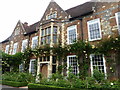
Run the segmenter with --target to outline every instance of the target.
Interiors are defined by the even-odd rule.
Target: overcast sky
[[[19,19],[22,23],[26,22],[30,25],[40,20],[45,11],[51,0],[0,0],[0,42],[4,40],[11,35]],[[78,5],[79,5],[85,2],[89,1],[91,0],[53,0],[57,2],[59,6],[65,10],[75,6]]]

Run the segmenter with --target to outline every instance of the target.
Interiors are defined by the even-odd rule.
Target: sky
[[[19,20],[23,23],[26,22],[28,22],[28,25],[34,24],[35,22],[40,21],[40,20],[44,13],[51,0],[0,0],[0,42],[4,40],[9,37],[12,33],[16,25]],[[91,0],[53,0],[64,10],[68,9],[81,4],[85,2],[89,1]]]

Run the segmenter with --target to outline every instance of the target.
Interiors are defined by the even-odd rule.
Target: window
[[[9,51],[9,45],[6,45],[5,53],[7,53],[8,55]]]
[[[95,20],[91,20],[87,22],[88,26],[88,31],[89,41],[100,40],[102,38],[101,34],[100,23],[100,19],[93,19]]]
[[[57,27],[55,25],[53,28],[53,34],[57,34]]]
[[[38,36],[36,36],[32,38],[32,48],[36,48],[34,47],[38,46]]]
[[[104,55],[98,55],[92,54],[90,55],[91,63],[91,72],[93,75],[93,70],[97,68],[100,72],[105,73],[106,76],[106,69],[105,64],[105,60],[103,56]]]
[[[20,32],[20,28],[18,26],[15,30],[15,35],[18,35]]]
[[[46,19],[48,20],[53,18],[57,18],[57,14],[58,13],[54,12],[49,15],[47,15]]]
[[[48,31],[47,35],[51,34],[51,27],[48,27]]]
[[[50,42],[51,36],[47,36],[46,39],[46,43],[49,44],[50,44]]]
[[[120,35],[120,12],[117,13],[115,13],[116,17],[117,27],[118,25],[118,31]]]
[[[23,72],[24,70],[24,64],[23,63],[19,65],[19,72]]]
[[[72,25],[74,26],[71,26],[67,28],[68,37],[67,41],[68,39],[68,44],[72,44],[75,40],[76,42],[77,36],[77,29],[76,25]]]
[[[41,36],[44,36],[44,30],[42,28],[41,32]]]
[[[21,50],[22,52],[25,51],[26,47],[27,49],[28,39],[26,39],[22,41],[22,49]]]
[[[36,70],[36,65],[35,67],[36,63],[36,59],[31,59],[30,62],[29,69],[29,73],[34,74],[35,74]]]
[[[41,41],[41,45],[44,45],[46,41],[44,36],[43,38],[42,36]]]
[[[77,55],[70,55],[72,56],[67,56],[67,68],[72,70],[72,73],[75,75],[77,75],[79,71],[78,70],[78,62],[76,56]]]
[[[57,35],[53,35],[53,43],[57,43]]]
[[[13,53],[11,54],[16,54],[17,50],[18,43],[14,43],[13,49]]]

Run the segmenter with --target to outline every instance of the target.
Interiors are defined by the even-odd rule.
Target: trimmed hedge
[[[14,87],[18,87],[27,86],[29,84],[25,82],[19,82],[11,81],[7,81],[3,80],[1,84],[6,85],[13,86]]]
[[[49,90],[47,89],[51,90],[55,89],[56,90],[56,89],[61,90],[65,90],[63,89],[68,90],[79,90],[81,89],[69,88],[61,87],[48,85],[43,85],[39,84],[29,83],[28,86],[28,88],[32,90],[32,89],[41,88],[43,90],[44,89],[45,90],[45,89]],[[82,90],[84,90],[83,88]]]

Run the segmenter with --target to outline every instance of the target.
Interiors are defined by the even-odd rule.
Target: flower
[[[111,83],[112,86],[114,83]]]
[[[92,45],[93,50],[95,47],[95,45]]]

